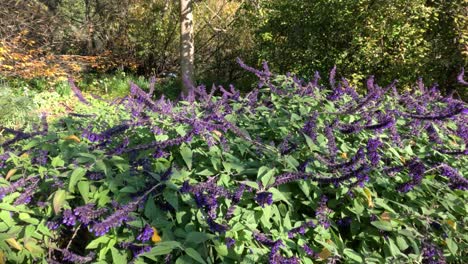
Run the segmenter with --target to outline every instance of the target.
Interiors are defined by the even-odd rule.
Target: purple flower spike
[[[81,256],[74,253],[66,249],[62,249],[58,251],[60,251],[62,252],[64,261],[69,261],[69,262],[82,264],[91,262],[93,259],[95,255],[94,252],[89,253],[87,256]]]
[[[428,242],[424,242],[423,245],[422,255],[423,259],[423,263],[428,264],[445,264],[446,262],[444,255],[442,250],[433,244]]]
[[[256,194],[255,199],[256,202],[263,207],[265,207],[265,204],[270,205],[273,203],[272,194],[273,193],[267,192],[260,192]]]
[[[146,224],[143,230],[137,237],[137,239],[143,242],[150,240],[153,235],[154,231],[152,227],[150,225]]]
[[[236,240],[232,238],[228,237],[226,237],[225,240],[226,245],[228,248],[232,248],[235,244]]]
[[[111,215],[99,223],[95,223],[90,229],[90,231],[93,231],[96,235],[97,236],[101,236],[107,233],[112,228],[120,226],[123,222],[130,220],[129,213],[135,210],[137,206],[137,203],[133,202],[131,202],[120,209],[116,211]]]
[[[87,105],[91,105],[90,104],[84,97],[82,93],[79,89],[75,84],[74,80],[71,78],[68,79],[69,83],[69,84],[72,90],[80,101],[85,104]]]
[[[449,187],[452,189],[464,190],[468,190],[468,180],[465,178],[455,169],[446,164],[442,164],[442,166],[440,169],[441,176],[442,175],[448,178],[449,178]]]
[[[104,214],[107,210],[106,208],[94,209],[95,204],[91,203],[83,206],[78,207],[73,210],[74,211],[74,215],[78,217],[79,221],[84,224],[87,225],[97,218]]]
[[[378,149],[382,146],[382,142],[377,138],[375,139],[369,139],[367,145],[367,156],[372,166],[376,166],[378,165],[380,160],[380,156],[378,152]]]
[[[65,209],[63,213],[63,218],[62,223],[68,226],[74,226],[76,223],[76,218],[75,216],[70,209]]]

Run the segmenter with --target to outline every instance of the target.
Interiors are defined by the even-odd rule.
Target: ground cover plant
[[[243,96],[233,87],[197,87],[176,103],[162,97],[153,101],[154,81],[146,91],[131,83],[129,96],[112,100],[84,96],[70,79],[71,88],[82,103],[66,116],[49,123],[45,115],[37,126],[22,130],[1,127],[4,136],[0,144],[0,262],[17,263],[370,263],[462,263],[467,254],[467,151],[467,104],[448,96],[441,96],[436,86],[427,88],[421,79],[413,92],[398,93],[397,81],[381,88],[371,76],[366,83],[367,93],[359,94],[344,78],[338,79],[334,68],[324,80],[317,74],[308,82],[289,75],[275,75],[269,71],[267,64],[259,71],[239,62],[241,66],[259,78],[258,88]],[[466,85],[461,72],[459,82]]]

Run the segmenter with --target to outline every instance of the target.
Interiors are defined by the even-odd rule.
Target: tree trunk
[[[182,91],[186,96],[194,86],[194,36],[193,13],[193,0],[180,0],[180,6],[181,10],[180,15],[181,32],[180,41],[180,55],[181,77],[183,82]]]

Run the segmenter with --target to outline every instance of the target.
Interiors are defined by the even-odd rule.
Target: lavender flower
[[[62,223],[68,226],[74,226],[76,223],[76,218],[75,216],[70,209],[66,209],[65,211],[64,209]]]
[[[72,90],[80,101],[85,104],[87,105],[91,105],[90,104],[84,97],[82,93],[79,89],[75,84],[73,79],[71,78],[68,79],[69,83],[69,84]]]
[[[46,164],[47,164],[47,159],[48,151],[46,150],[39,150],[37,154],[38,155],[34,157],[31,162],[34,164],[40,165],[42,166]]]
[[[307,232],[307,229],[316,227],[316,224],[312,221],[307,221],[307,222],[303,224],[298,227],[292,229],[288,231],[288,238],[292,239],[293,238],[298,234],[303,235]]]
[[[128,242],[122,242],[118,245],[121,247],[125,249],[129,249],[132,251],[133,255],[135,258],[142,254],[151,250],[151,246],[145,245],[139,245],[134,243]]]
[[[327,207],[327,203],[328,199],[327,197],[323,195],[321,198],[319,205],[320,206],[316,209],[316,213],[315,213],[319,223],[321,225],[326,229],[328,229],[330,226],[330,222],[328,216],[329,214],[333,212],[330,208]]]
[[[415,186],[420,184],[423,178],[425,171],[425,167],[423,163],[416,159],[413,159],[408,163],[409,175],[412,179],[410,181],[403,184],[398,187],[398,191],[405,193],[413,189]]]
[[[457,79],[458,83],[462,84],[463,85],[468,85],[468,82],[464,80],[464,72],[465,74],[464,68],[462,68],[460,73],[457,75]]]
[[[331,124],[326,126],[324,131],[325,135],[325,136],[328,140],[328,148],[330,156],[334,159],[333,157],[335,157],[337,153],[337,148],[335,140],[335,135],[334,137],[333,130],[334,124]],[[336,123],[335,121],[334,123]]]
[[[99,217],[107,211],[107,209],[105,208],[94,209],[95,205],[92,203],[75,208],[73,211],[75,216],[77,216],[80,222],[86,225],[87,225]]]
[[[16,191],[20,188],[24,187],[28,182],[29,181],[33,179],[34,178],[22,178],[12,183],[11,182],[10,186],[0,188],[0,199],[1,199],[7,195]]]
[[[17,198],[13,204],[14,205],[26,204],[30,203],[33,195],[37,188],[39,182],[39,178],[34,178],[32,179],[31,180],[31,184],[27,187],[25,189],[21,195]]]
[[[442,141],[439,136],[433,124],[431,122],[430,124],[426,126],[426,131],[429,137],[429,139],[430,141],[438,144],[442,144]]]
[[[337,220],[337,225],[341,227],[345,228],[350,226],[352,222],[352,218],[348,216],[348,217],[341,218]]]
[[[104,178],[105,177],[104,173],[100,172],[91,172],[87,174],[88,178],[92,180],[99,180]]]
[[[315,143],[317,136],[316,130],[317,124],[318,113],[316,110],[305,124],[302,130],[307,136],[309,136]]]
[[[225,240],[226,245],[228,248],[232,248],[235,245],[236,241],[235,239],[228,237],[226,237]]]
[[[253,234],[255,240],[266,246],[270,247],[274,246],[276,241],[274,241],[270,239],[264,234],[257,231],[254,231]]]
[[[52,221],[47,221],[46,224],[47,228],[51,230],[55,230],[59,228],[60,224],[58,222]]]
[[[455,169],[446,164],[442,164],[440,170],[441,175],[445,176],[445,177],[449,178],[449,186],[451,189],[468,190],[468,180],[464,177]]]
[[[263,207],[265,207],[265,204],[270,205],[273,203],[272,194],[273,193],[267,192],[258,192],[255,197],[255,201],[260,205]]]
[[[217,197],[214,195],[204,194],[200,192],[198,192],[194,194],[194,198],[196,203],[199,208],[203,208],[207,212],[210,217],[215,218],[216,218],[216,211],[218,207]]]
[[[444,255],[442,250],[433,244],[428,242],[424,242],[423,245],[422,253],[423,261],[422,263],[427,264],[445,264],[446,262]]]
[[[208,217],[207,222],[209,227],[212,232],[219,233],[225,233],[228,229],[229,228],[225,225],[219,224],[214,221],[211,217]]]
[[[143,242],[150,240],[153,235],[154,231],[152,227],[150,225],[146,224],[143,230],[137,237],[137,239]]]
[[[279,186],[287,183],[304,179],[306,179],[310,176],[308,174],[304,173],[294,173],[290,172],[292,173],[285,173],[280,175],[275,178],[275,182],[269,186],[266,188]]]
[[[378,152],[378,149],[382,146],[382,142],[377,138],[373,139],[369,139],[367,143],[367,156],[372,166],[376,166],[378,165],[380,160],[380,156]]]
[[[6,161],[6,159],[7,161],[9,157],[9,153],[3,153],[5,154],[1,154],[0,157],[0,169],[5,167]]]
[[[116,211],[101,222],[99,223],[95,223],[90,229],[90,231],[93,231],[96,235],[97,236],[101,236],[107,233],[112,228],[120,226],[122,223],[127,221],[130,219],[129,214],[131,212],[135,210],[137,206],[137,202],[130,202],[122,207],[122,208]]]
[[[90,253],[86,256],[81,256],[74,253],[66,249],[59,249],[59,251],[61,251],[63,255],[63,260],[65,261],[69,261],[69,262],[82,264],[90,262],[94,259],[95,253],[93,252]]]
[[[306,254],[309,256],[316,258],[318,258],[318,253],[317,253],[313,250],[306,244],[305,243],[302,247]]]

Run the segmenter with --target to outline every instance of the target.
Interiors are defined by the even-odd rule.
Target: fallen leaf
[[[74,135],[72,135],[65,137],[64,140],[69,140],[77,142],[75,143],[80,143],[81,141],[78,137]]]
[[[454,221],[449,219],[445,221],[447,222],[447,224],[454,230],[456,231],[457,227],[457,223]]]
[[[151,239],[153,241],[151,242],[157,243],[161,241],[161,237],[159,236],[156,228],[152,227],[153,231],[153,235]]]
[[[390,221],[391,219],[390,214],[388,212],[384,211],[381,215],[380,218],[384,221]]]
[[[371,191],[367,188],[364,188],[364,191],[367,199],[368,205],[368,207],[372,208],[374,207],[373,198],[372,200],[372,195]]]
[[[18,250],[22,250],[22,246],[17,242],[15,238],[9,238],[4,240],[12,247]]]
[[[212,132],[219,137],[221,137],[223,135],[220,131],[216,130],[213,130]]]
[[[331,252],[326,248],[324,247],[320,253],[318,255],[320,258],[324,260],[330,257],[331,256]]]
[[[7,180],[17,172],[17,169],[12,169],[10,170],[9,170],[5,177],[6,181]]]

